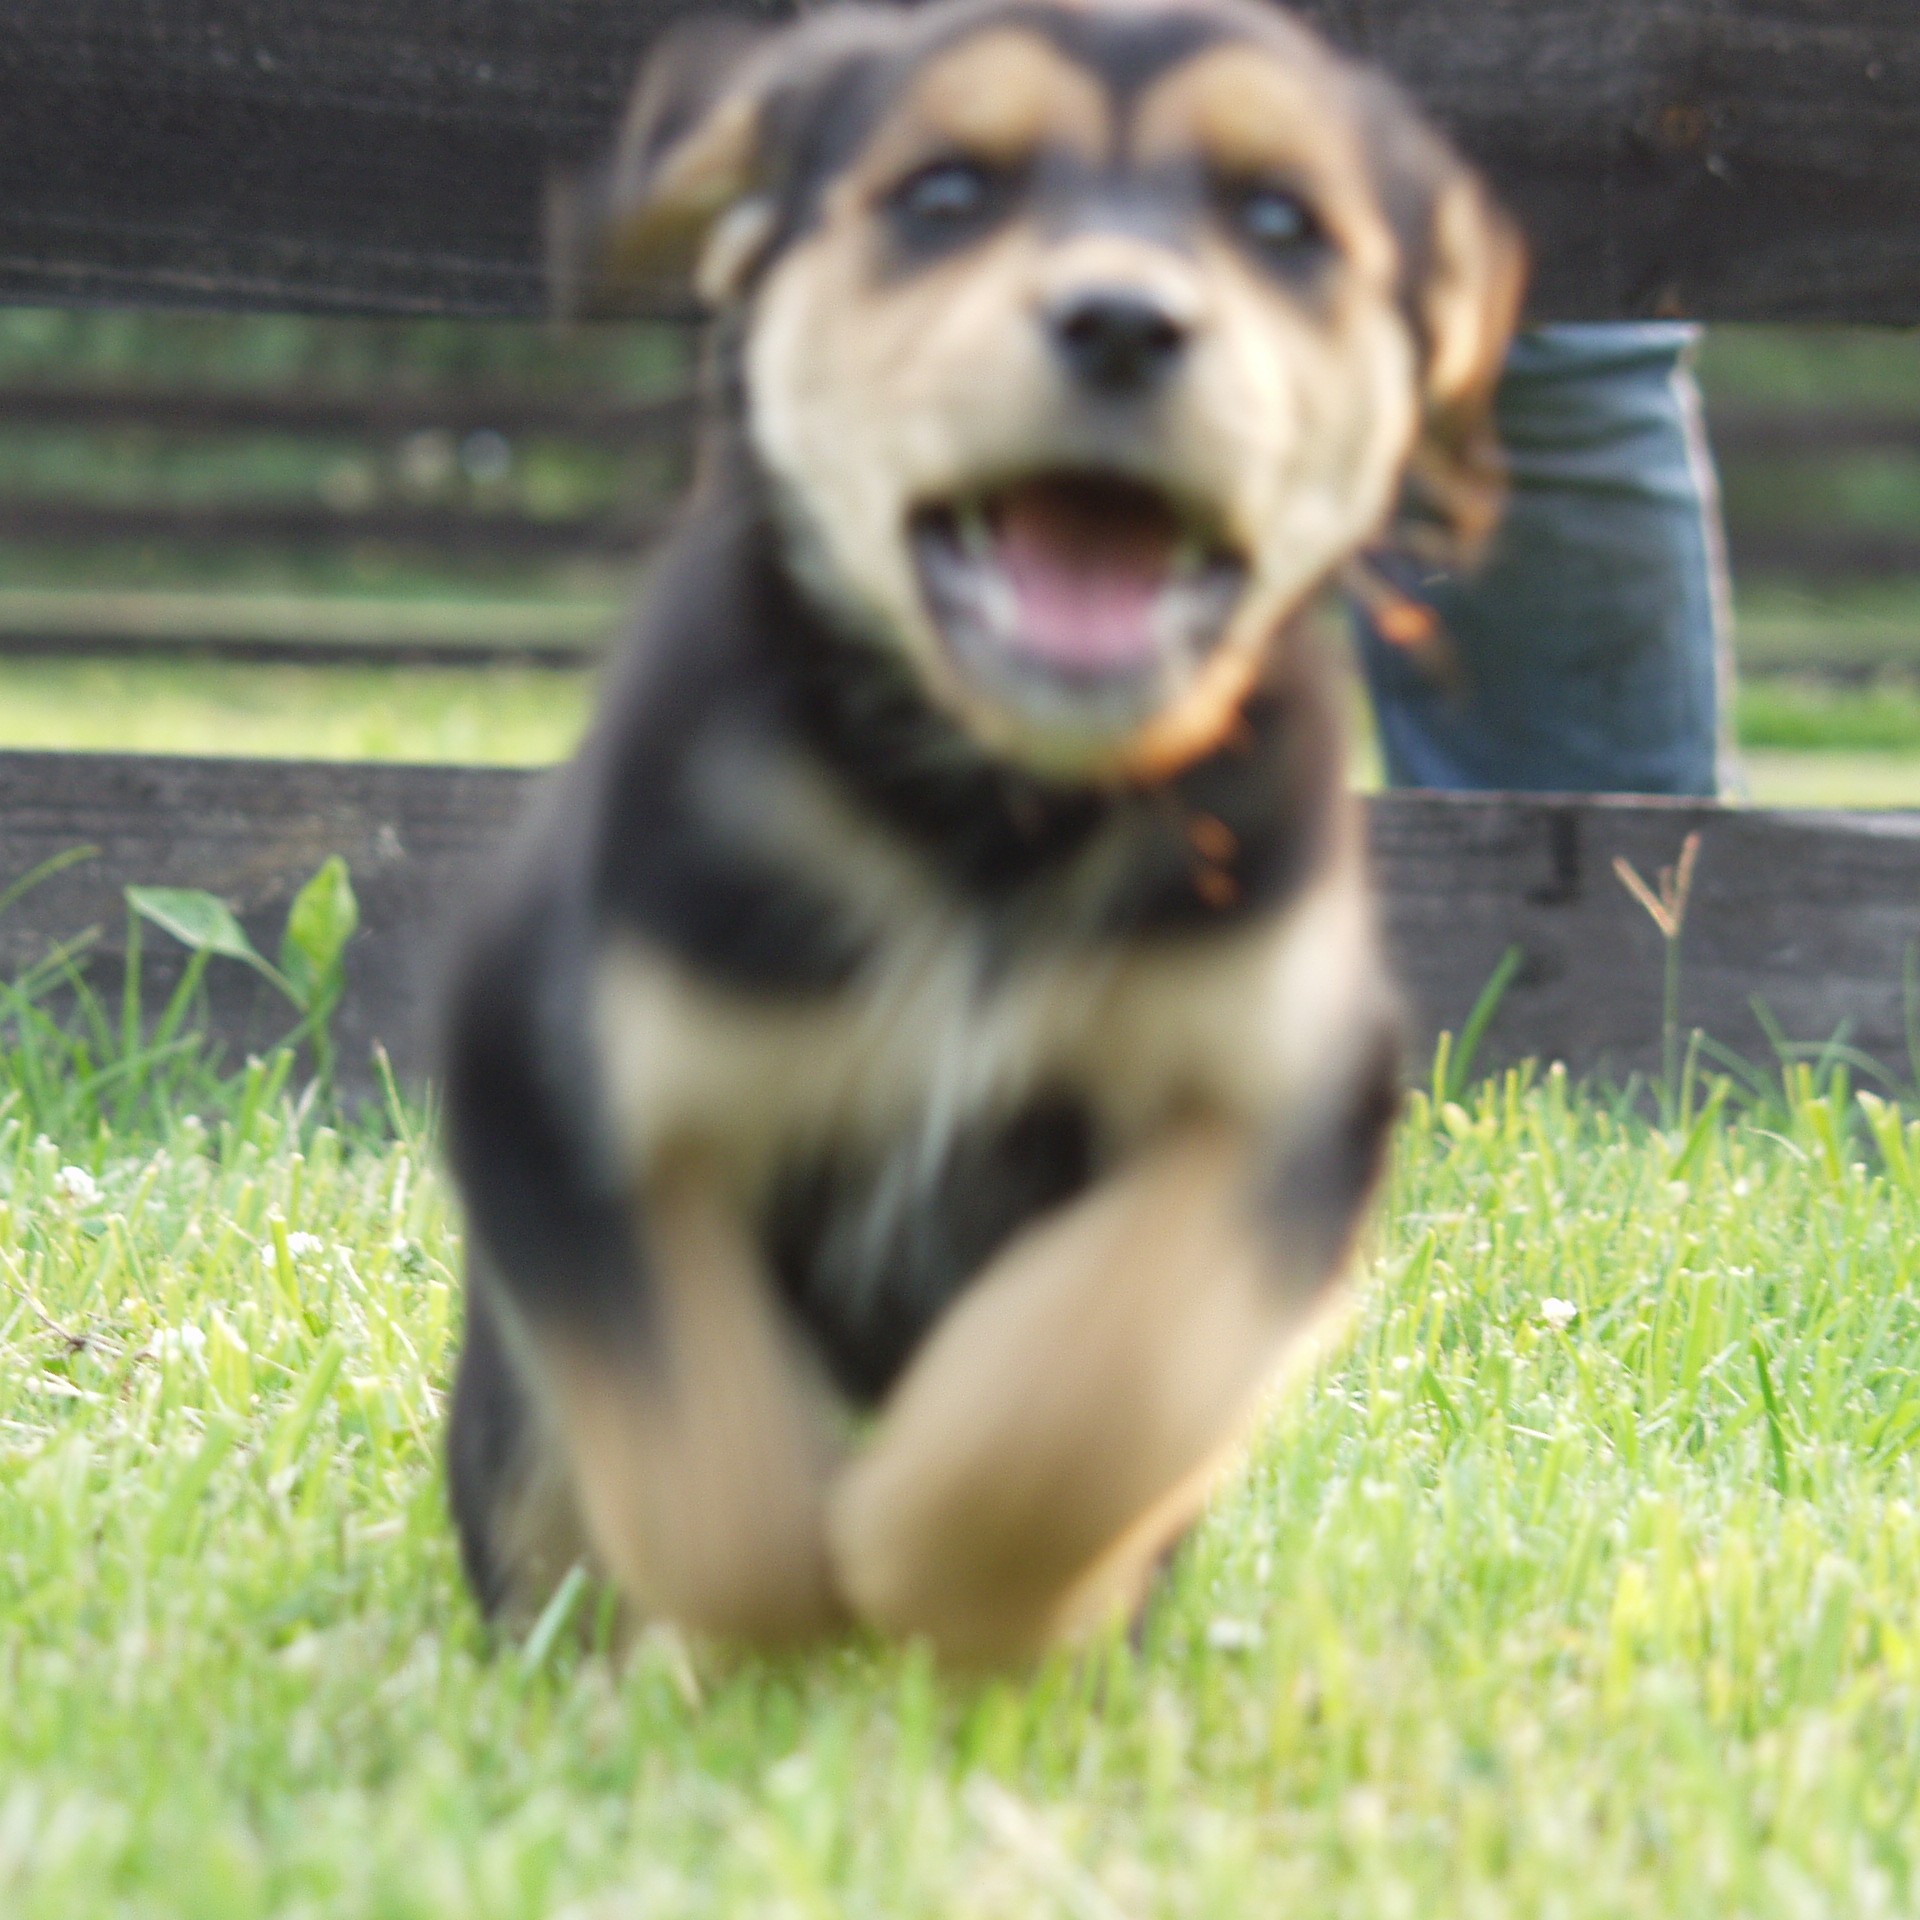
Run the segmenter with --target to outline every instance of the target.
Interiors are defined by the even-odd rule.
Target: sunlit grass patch
[[[1920,1428],[1920,1137],[1803,1077],[1777,1111],[1668,1136],[1565,1087],[1508,1081],[1439,1111],[1418,1100],[1403,1133],[1373,1279],[1348,1342],[1272,1420],[1253,1463],[1182,1558],[1137,1651],[1121,1643],[985,1688],[942,1680],[913,1652],[852,1647],[789,1663],[723,1663],[654,1637],[622,1669],[562,1635],[539,1664],[489,1648],[458,1585],[436,1468],[441,1402],[456,1316],[456,1221],[421,1143],[350,1142],[281,1107],[76,1152],[0,1123],[0,1906],[19,1920],[109,1912],[192,1915],[1099,1914],[1875,1913],[1909,1907],[1920,1747],[1920,1496],[1911,1449]]]
[[[586,725],[595,680],[590,672],[531,667],[215,665],[188,660],[0,660],[0,748],[178,753],[286,758],[540,765],[566,758]]]

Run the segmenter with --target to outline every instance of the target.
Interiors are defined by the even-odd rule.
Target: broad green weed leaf
[[[129,904],[137,913],[194,951],[226,956],[255,964],[263,962],[231,910],[219,898],[202,890],[129,886],[124,890]]]
[[[337,985],[345,947],[359,924],[359,911],[346,862],[338,856],[330,857],[298,893],[289,912],[280,958],[280,968],[294,988],[303,1007],[310,1008]]]

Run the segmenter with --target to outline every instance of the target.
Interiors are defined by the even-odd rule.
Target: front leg
[[[640,1341],[625,1344],[605,1328],[557,1330],[541,1344],[588,1537],[629,1600],[691,1628],[762,1644],[810,1639],[841,1622],[824,1545],[824,1501],[838,1451],[830,1392],[787,1320],[746,1227],[704,1180],[668,1177],[651,1189],[645,1212],[649,1289]]]
[[[456,1002],[447,1087],[448,1142],[469,1212],[472,1301],[450,1441],[451,1486],[468,1570],[487,1609],[528,1618],[578,1551],[615,1580],[635,1610],[729,1637],[773,1642],[814,1637],[842,1620],[824,1550],[823,1500],[838,1454],[830,1396],[780,1302],[748,1229],[697,1162],[655,1167],[642,1190],[621,1178],[594,1147],[591,1083],[533,1016],[526,984],[544,977],[536,935],[545,924],[532,914],[473,962]]]
[[[994,1260],[933,1334],[887,1403],[872,1443],[845,1470],[831,1497],[827,1524],[840,1588],[859,1617],[892,1633],[927,1635],[947,1657],[973,1664],[1025,1658],[1137,1605],[1159,1555],[1190,1525],[1285,1359],[1334,1304],[1398,1103],[1394,1048],[1384,1043],[1344,1088],[1285,1143],[1251,1141],[1246,1131],[1217,1121],[1187,1123],[1090,1193],[1026,1232]]]

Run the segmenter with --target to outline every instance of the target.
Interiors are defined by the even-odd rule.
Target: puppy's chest
[[[967,916],[930,913],[899,921],[856,980],[833,994],[784,1000],[718,988],[636,936],[612,938],[599,956],[595,1009],[604,1101],[618,1155],[638,1178],[667,1154],[696,1152],[756,1204],[791,1167],[840,1153],[932,1171],[960,1140],[1048,1101],[1071,1104],[1106,1148],[1121,1150],[1173,1111],[1200,1108],[1256,1121],[1285,1106],[1370,976],[1363,901],[1357,882],[1336,875],[1280,917],[1219,935],[1144,945],[1093,946],[1005,956]]]

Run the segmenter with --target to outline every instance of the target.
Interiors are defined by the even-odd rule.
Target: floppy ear
[[[1408,473],[1415,489],[1459,555],[1477,552],[1496,524],[1504,494],[1504,471],[1494,414],[1494,396],[1526,292],[1526,254],[1519,231],[1473,175],[1455,163],[1432,200],[1424,271],[1413,295],[1425,346],[1423,427]]]
[[[548,192],[549,269],[556,305],[568,315],[609,317],[684,307],[690,293],[709,306],[723,305],[742,283],[774,229],[772,199],[757,189],[763,109],[771,66],[766,56],[770,36],[737,22],[688,24],[667,34],[647,62],[609,162],[577,181],[557,180]]]

